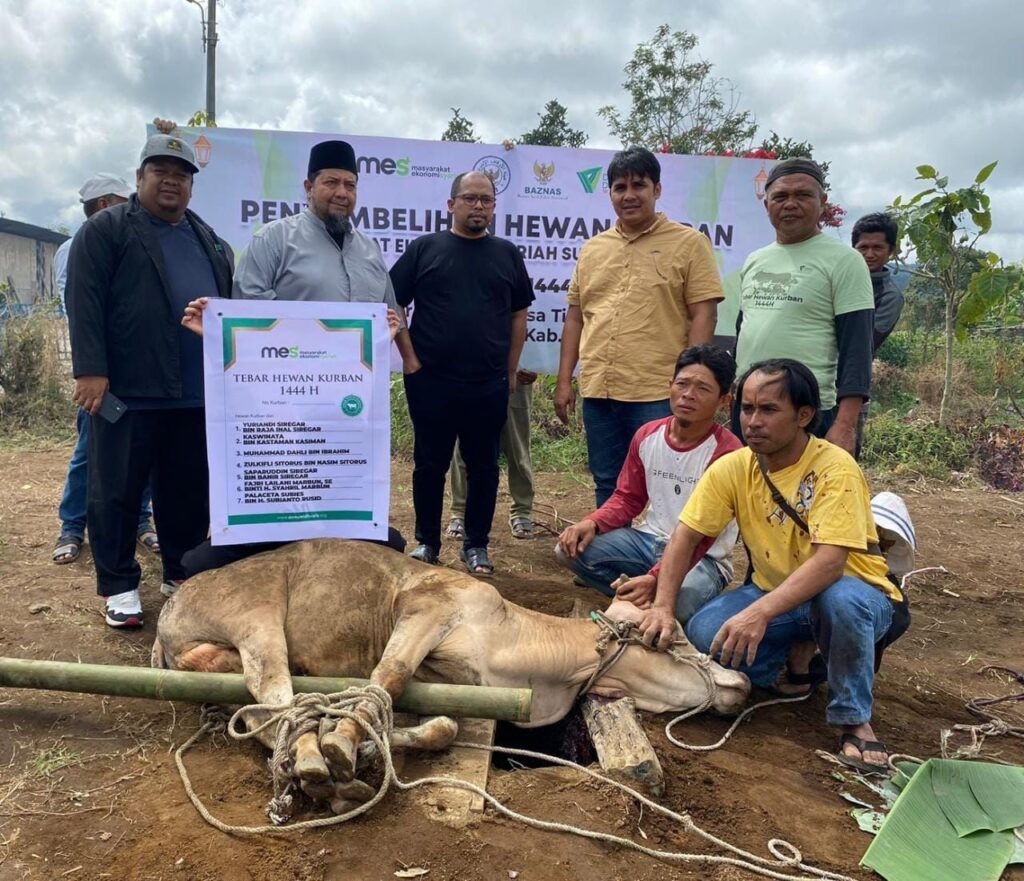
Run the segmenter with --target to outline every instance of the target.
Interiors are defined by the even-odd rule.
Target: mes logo
[[[261,358],[295,358],[299,357],[299,349],[297,346],[287,347],[283,346],[279,347],[267,346],[262,348],[260,354]]]

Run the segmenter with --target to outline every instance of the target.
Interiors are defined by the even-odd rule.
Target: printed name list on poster
[[[213,300],[203,315],[207,435],[210,470],[211,542],[217,545],[323,537],[382,539],[387,538],[390,472],[389,343],[385,306],[379,304],[224,300]]]

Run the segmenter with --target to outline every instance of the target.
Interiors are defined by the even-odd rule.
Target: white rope
[[[665,736],[673,744],[685,750],[696,752],[708,752],[718,749],[726,743],[746,717],[758,709],[777,704],[792,703],[803,701],[809,698],[814,691],[791,697],[783,697],[771,699],[757,703],[743,710],[736,718],[719,740],[711,744],[703,745],[688,744],[679,740],[673,735],[672,730],[676,724],[695,715],[704,710],[706,706],[699,707],[688,711],[673,718],[665,727]]]
[[[393,725],[390,696],[381,688],[371,685],[363,689],[351,688],[335,695],[316,696],[328,717],[354,719],[378,750],[384,763],[384,779],[372,798],[352,810],[335,816],[303,821],[288,825],[243,826],[226,824],[214,817],[195,793],[183,761],[183,754],[217,726],[214,721],[205,721],[197,732],[175,751],[175,761],[190,800],[206,822],[225,833],[243,835],[286,834],[340,824],[369,811],[382,800],[390,786],[405,792],[422,786],[437,785],[469,791],[482,798],[501,814],[536,829],[572,834],[585,838],[602,841],[639,852],[665,862],[733,866],[761,876],[786,881],[805,881],[810,876],[831,881],[854,881],[847,876],[806,865],[798,848],[783,839],[770,839],[767,849],[774,859],[768,859],[746,851],[715,836],[696,825],[689,814],[676,812],[656,803],[634,789],[573,762],[533,751],[459,742],[452,746],[536,759],[573,769],[625,793],[653,811],[661,814],[714,845],[736,855],[725,856],[656,850],[623,837],[567,824],[541,820],[512,810],[474,783],[447,776],[426,777],[407,782],[397,778],[391,758],[390,735]],[[233,730],[240,713],[234,715],[227,731],[236,739],[248,739],[273,724],[280,723],[271,768],[288,766],[280,762],[280,750],[290,751],[289,736],[299,736],[295,718],[304,714],[312,702],[303,694],[290,707],[248,706],[244,712],[270,711],[270,718],[252,731],[240,732]],[[374,718],[368,723],[351,708],[357,703]],[[291,735],[280,733],[287,726],[291,727]],[[803,874],[791,874],[780,870],[798,871]]]
[[[947,575],[952,573],[942,565],[937,566],[931,566],[913,570],[902,576],[900,583],[900,590],[902,594],[906,585],[907,580],[914,576],[933,571],[942,573]]]

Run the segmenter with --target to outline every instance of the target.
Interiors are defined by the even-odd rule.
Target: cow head
[[[656,713],[683,711],[701,705],[707,698],[708,687],[704,675],[692,664],[678,660],[665,653],[649,650],[641,646],[630,646],[619,660],[591,689],[593,693],[609,695],[628,694],[634,698],[639,709]],[[715,695],[710,710],[731,716],[739,711],[750,694],[750,682],[744,674],[728,669],[708,660],[706,669],[715,685]],[[615,600],[604,613],[613,620],[638,624],[644,613],[631,603]],[[702,655],[687,641],[680,626],[675,652],[685,658],[691,658],[700,665]]]

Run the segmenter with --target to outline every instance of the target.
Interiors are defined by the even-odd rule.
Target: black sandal
[[[83,542],[83,538],[75,535],[67,534],[61,534],[57,540],[52,555],[52,559],[55,564],[62,565],[74,563],[80,556]]]
[[[409,557],[418,561],[431,565],[437,565],[439,561],[438,552],[428,545],[424,544],[419,544],[409,555]]]
[[[486,577],[494,574],[494,567],[489,559],[487,547],[478,547],[476,548],[471,548],[460,551],[460,558],[466,565],[467,571],[473,575]]]
[[[867,774],[888,774],[890,770],[888,764],[877,764],[867,762],[844,753],[843,747],[848,744],[852,745],[859,750],[862,756],[867,752],[882,752],[888,756],[889,751],[885,744],[879,741],[865,741],[851,733],[844,733],[840,739],[836,758],[841,764]]]

